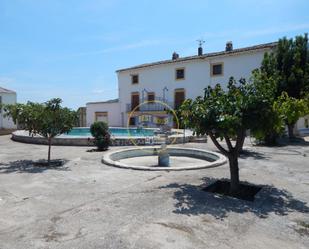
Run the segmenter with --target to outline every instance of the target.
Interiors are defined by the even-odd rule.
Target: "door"
[[[99,121],[104,122],[108,124],[108,112],[96,112],[95,115],[95,121]]]
[[[174,101],[174,109],[176,109],[177,110],[181,105],[184,101],[185,99],[185,93],[184,89],[177,89],[175,90]]]
[[[136,107],[139,105],[139,93],[132,93],[131,96],[131,109],[132,111],[135,107],[136,109],[135,110],[135,111],[139,111],[139,106],[137,109]]]
[[[174,109],[176,110],[181,106],[185,99],[185,90],[183,89],[177,89],[175,90],[174,99]],[[174,128],[179,128],[179,123],[178,125],[174,116],[173,119],[173,124]]]

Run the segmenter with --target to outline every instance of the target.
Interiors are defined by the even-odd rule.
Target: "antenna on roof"
[[[201,46],[206,42],[202,39],[197,39],[199,40],[195,40],[199,43],[199,47],[203,47]]]
[[[197,41],[199,45],[198,50],[198,56],[202,56],[203,54],[203,50],[202,45],[206,42],[202,39],[201,39],[197,40]]]

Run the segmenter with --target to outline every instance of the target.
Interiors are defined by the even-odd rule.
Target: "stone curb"
[[[195,158],[201,157],[202,154],[204,154],[204,157],[207,158],[207,156],[212,156],[218,158],[214,162],[203,165],[194,166],[174,167],[155,167],[145,166],[129,165],[125,164],[113,159],[112,157],[118,154],[118,157],[122,152],[124,157],[119,159],[120,160],[129,157],[126,157],[128,154],[136,152],[158,149],[161,147],[154,146],[152,147],[137,147],[133,149],[132,148],[128,149],[124,149],[110,152],[108,152],[103,156],[102,161],[103,164],[120,168],[136,170],[153,171],[175,171],[196,170],[201,169],[212,168],[220,166],[226,163],[227,161],[226,157],[221,154],[214,152],[203,150],[191,148],[187,148],[173,147],[168,148],[168,150],[178,150],[186,153],[182,155]],[[135,157],[143,156],[146,153],[136,153]],[[196,156],[198,152],[199,156]],[[154,155],[153,153],[148,155]]]

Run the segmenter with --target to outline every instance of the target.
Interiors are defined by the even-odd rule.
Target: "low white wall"
[[[296,128],[295,126],[296,129],[300,129],[309,128],[307,127],[306,126],[306,122],[308,127],[309,123],[309,115],[306,116],[301,118],[300,118],[296,124]]]
[[[3,109],[0,114],[0,129],[16,129],[16,125],[14,123],[11,118],[5,117],[3,117]],[[15,104],[16,102],[16,93],[0,93],[1,98],[2,100],[2,104]]]
[[[89,126],[93,123],[95,122],[95,113],[98,112],[107,112],[108,114],[108,124],[110,127],[113,126],[117,127],[121,126],[120,106],[119,102],[111,102],[113,103],[105,102],[98,102],[94,103],[87,103],[86,106],[86,114],[87,126]]]

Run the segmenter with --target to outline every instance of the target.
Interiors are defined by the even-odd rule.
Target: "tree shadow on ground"
[[[304,139],[305,138],[300,137],[296,137],[291,139],[287,138],[284,138],[279,140],[279,145],[282,146],[296,145],[301,146],[309,146],[309,142]]]
[[[277,188],[269,185],[261,185],[262,189],[256,196],[255,201],[251,202],[237,199],[226,196],[222,196],[203,191],[204,188],[219,179],[211,178],[203,178],[204,184],[198,186],[194,185],[173,183],[166,186],[159,187],[162,189],[170,188],[175,190],[173,198],[176,200],[174,213],[188,215],[197,215],[208,214],[218,219],[224,219],[230,212],[239,213],[245,213],[249,212],[261,218],[267,218],[270,213],[273,213],[279,215],[286,215],[290,212],[296,211],[303,213],[309,213],[309,208],[306,202],[301,201],[294,198],[293,195],[286,190]]]
[[[239,156],[239,158],[243,159],[250,158],[254,158],[255,160],[264,159],[268,159],[272,158],[268,155],[268,156],[264,153],[250,150],[246,149],[247,150],[242,150]]]
[[[7,163],[0,163],[0,174],[13,173],[40,173],[49,170],[67,171],[70,169],[64,165],[69,161],[67,160],[60,159],[64,162],[61,166],[38,166],[34,164],[36,164],[40,162],[41,161],[25,160],[20,160],[14,161]],[[59,159],[54,159],[57,160],[61,160]]]
[[[288,137],[282,137],[277,139],[277,143],[273,145],[267,145],[262,143],[258,143],[254,146],[261,147],[267,147],[274,148],[278,147],[295,146],[309,146],[309,141],[307,141],[302,137],[297,137],[289,139]]]

